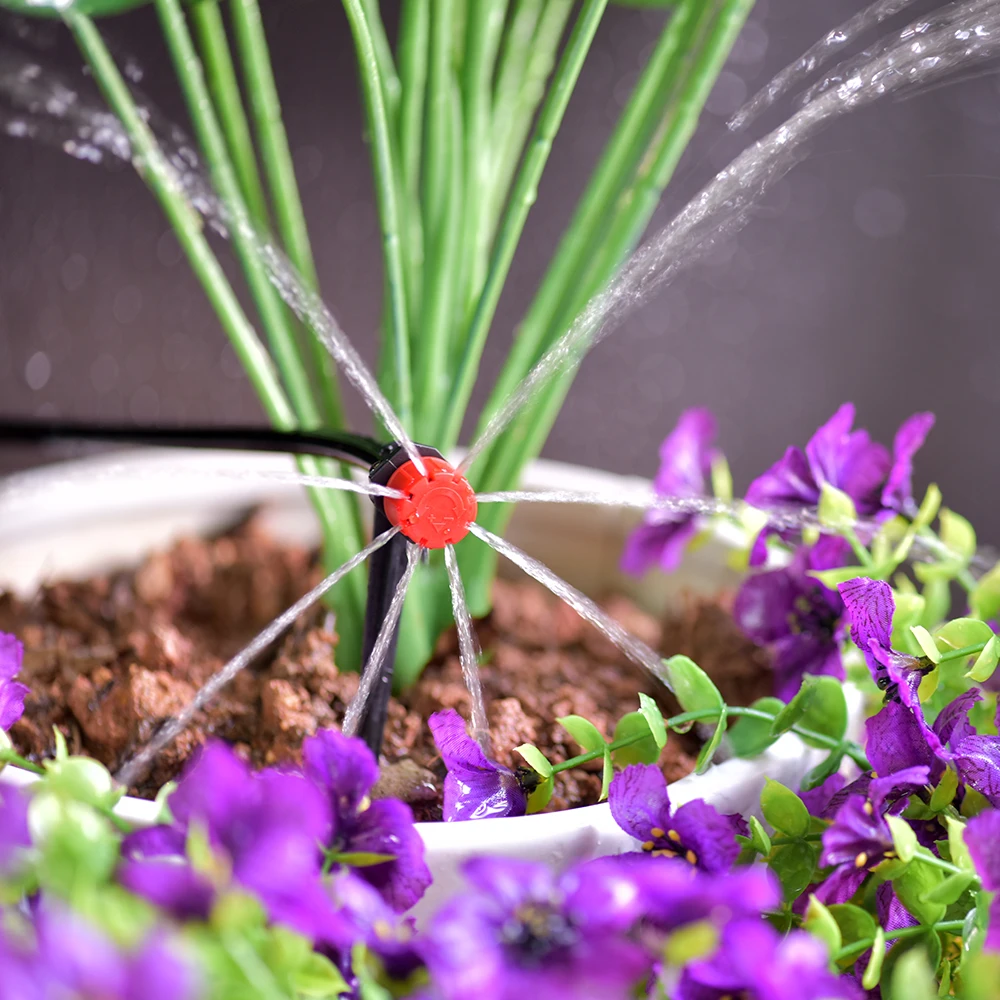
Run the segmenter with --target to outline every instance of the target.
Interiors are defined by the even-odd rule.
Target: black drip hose
[[[128,444],[205,449],[221,449],[313,455],[337,460],[368,469],[378,461],[385,446],[371,438],[342,431],[307,432],[241,427],[144,428],[58,421],[27,421],[0,418],[0,442],[45,443],[57,440],[84,440]]]

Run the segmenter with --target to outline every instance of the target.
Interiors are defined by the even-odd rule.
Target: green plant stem
[[[538,11],[536,28],[527,49],[527,58],[520,64],[521,73],[513,88],[513,99],[508,113],[505,102],[499,106],[492,130],[491,156],[494,164],[487,220],[486,240],[491,242],[537,109],[545,93],[545,86],[555,65],[560,43],[573,8],[572,0],[548,0]]]
[[[987,643],[979,643],[942,653],[936,665],[953,660],[968,658],[982,652]]]
[[[311,290],[319,292],[319,284],[290,149],[282,117],[280,103],[259,6],[257,0],[232,0],[230,10],[241,66],[251,101],[251,112],[274,208],[277,230],[290,261]],[[313,365],[319,384],[326,422],[331,428],[344,427],[342,398],[332,358],[318,337],[309,336]]]
[[[455,12],[455,0],[432,0],[431,10],[429,59],[424,129],[422,186],[423,221],[426,262],[433,259],[433,245],[441,238],[447,206],[451,196],[451,160],[448,149],[449,124],[451,113],[452,52]],[[423,336],[435,336],[439,331],[422,331]]]
[[[92,20],[70,8],[63,14],[106,100],[125,128],[136,160],[137,168],[160,203],[255,390],[272,424],[279,429],[292,430],[298,426],[298,419],[283,390],[271,360],[244,312],[216,257],[204,237],[200,219],[184,197],[182,186],[138,110],[130,91]],[[345,537],[345,527],[331,503],[334,498],[331,491],[313,491],[312,495],[326,539]],[[345,615],[358,615],[352,620],[359,621],[364,604],[364,581],[360,574],[351,576],[337,596]],[[346,663],[360,658],[360,629],[342,632],[340,650]],[[311,460],[301,459],[300,466],[305,472],[314,473],[319,469]]]
[[[11,764],[37,775],[43,775],[46,773],[43,767],[30,761],[18,754],[12,748],[4,748],[0,750],[0,763],[5,764]]]
[[[464,206],[462,214],[462,253],[460,257],[461,270],[458,280],[457,330],[466,322],[469,309],[481,290],[489,245],[488,234],[485,224],[486,199],[490,184],[490,131],[492,107],[492,82],[497,53],[503,29],[508,0],[478,0],[470,9],[466,29],[465,57],[462,72]]]
[[[390,123],[395,127],[401,96],[401,82],[398,75],[382,18],[378,0],[361,0],[370,31],[387,113]]]
[[[939,932],[950,933],[961,932],[964,927],[964,920],[946,920],[930,925],[918,925],[890,930],[885,930],[885,939],[890,940],[901,940],[919,936],[929,932]],[[832,958],[834,962],[839,963],[855,957],[871,949],[875,943],[875,938],[867,938],[853,943],[840,949]]]
[[[455,444],[461,429],[462,420],[474,385],[487,335],[530,209],[537,197],[537,188],[574,88],[607,5],[607,0],[585,0],[552,80],[536,126],[534,136],[526,153],[510,196],[483,291],[465,342],[465,349],[450,397],[446,413],[436,438],[447,450]]]
[[[818,842],[822,840],[822,834],[807,834],[799,838],[779,837],[771,838],[771,842],[772,846],[785,846],[799,843],[803,841],[810,842]]]
[[[311,429],[322,423],[320,413],[313,397],[308,375],[299,352],[289,318],[259,256],[250,228],[249,218],[226,146],[225,139],[214,110],[198,56],[189,32],[180,0],[156,0],[156,8],[199,143],[204,153],[214,183],[231,218],[226,220],[254,300],[259,311],[300,423]]]
[[[179,179],[160,151],[155,139],[140,115],[130,92],[92,20],[69,7],[63,14],[107,101],[126,129],[140,173],[160,202],[196,274],[216,312],[273,424],[281,429],[291,430],[297,426],[297,420],[280,384],[270,358],[244,313],[218,261],[204,237],[200,219],[184,197]]]
[[[249,125],[244,110],[238,82],[227,39],[225,26],[217,0],[201,0],[190,7],[190,14],[198,42],[207,80],[224,132],[241,192],[251,218],[258,229],[264,231],[269,227],[267,203],[258,169]]]
[[[793,725],[791,731],[802,737],[820,744],[828,749],[839,749],[843,744],[846,753],[864,770],[869,770],[870,766],[860,747],[856,744],[841,741],[820,733]],[[718,708],[706,708],[683,713],[664,719],[666,729],[675,729],[688,723],[705,720],[717,720],[719,716]],[[553,773],[558,773],[603,757],[603,750],[589,751],[564,762],[553,765]],[[773,722],[777,715],[748,707],[727,707],[727,717],[749,716]],[[608,744],[608,748],[613,751],[648,738],[648,733],[639,733]]]
[[[409,325],[402,253],[402,237],[399,198],[400,187],[383,87],[371,31],[361,0],[342,0],[351,28],[357,54],[367,119],[372,146],[375,186],[382,232],[390,325],[393,386],[397,413],[405,428],[413,428],[413,402],[410,363]]]
[[[752,5],[752,0],[717,0],[715,7],[720,10],[709,30],[701,33],[691,49],[682,53],[684,72],[679,74],[665,121],[656,140],[656,147],[643,159],[647,170],[619,200],[619,208],[611,230],[603,239],[601,274],[592,267],[586,279],[568,287],[568,302],[546,334],[543,350],[551,346],[572,323],[591,297],[607,283],[638,241],[679,158],[696,126],[701,108]],[[556,417],[576,372],[575,365],[557,377],[519,417],[490,454],[493,473],[506,483],[516,479],[524,463],[538,453]],[[507,487],[490,485],[489,490]]]

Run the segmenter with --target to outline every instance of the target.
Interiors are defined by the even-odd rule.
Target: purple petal
[[[12,634],[0,632],[0,682],[12,679],[20,670],[23,662],[24,647],[20,641]]]
[[[240,812],[245,802],[253,797],[252,785],[253,779],[246,764],[238,758],[230,747],[220,742],[212,742],[203,747],[186,769],[170,800],[171,811],[179,824],[186,827],[193,819],[206,824],[210,833],[226,826],[232,817]]]
[[[745,497],[748,504],[764,509],[785,506],[815,506],[819,499],[819,489],[805,453],[798,447],[789,447],[782,458],[768,470],[750,484]]]
[[[697,867],[711,874],[719,874],[730,871],[740,852],[740,847],[735,839],[736,831],[732,819],[722,815],[704,800],[695,799],[679,807],[670,819],[671,825],[680,835],[680,842],[688,849],[694,851]]]
[[[765,645],[789,635],[789,617],[801,592],[799,585],[787,568],[757,573],[744,580],[734,602],[733,617],[747,638],[760,645]]]
[[[995,807],[1000,807],[1000,736],[982,735],[974,735],[963,740],[954,747],[954,763],[959,776],[965,783],[979,792]]]
[[[433,880],[424,858],[424,843],[414,825],[412,811],[405,803],[394,799],[373,801],[369,808],[361,812],[352,831],[349,843],[343,846],[345,851],[391,854],[395,860],[381,864],[356,868],[356,874],[376,888],[395,911],[402,912],[414,905],[422,896]]]
[[[158,826],[137,830],[125,837],[122,846],[123,857],[133,860],[147,860],[172,857],[183,858],[185,854],[186,837],[182,829],[176,826],[158,825]]]
[[[896,434],[893,447],[893,463],[885,486],[881,495],[881,502],[884,507],[897,511],[904,512],[913,505],[912,488],[912,471],[913,457],[923,444],[935,421],[934,413],[924,412],[915,414],[903,423]]]
[[[329,828],[330,822],[329,802],[321,790],[301,775],[270,769],[260,772],[253,781],[259,796],[259,804],[255,809],[255,823],[258,832],[271,828],[294,831],[301,839],[315,845],[319,843]]]
[[[654,511],[647,514],[647,520],[636,527],[627,539],[621,561],[622,572],[638,576],[655,567],[667,572],[675,570],[681,563],[687,544],[696,531],[697,525],[694,517],[687,515],[665,515],[661,512]]]
[[[36,920],[39,942],[39,949],[46,975],[63,987],[65,994],[75,995],[115,998],[123,996],[127,973],[122,957],[107,938],[79,917],[67,911],[48,908],[40,912]]]
[[[10,862],[21,849],[29,847],[31,842],[28,824],[28,799],[22,792],[13,787],[0,788],[0,875],[12,867]]]
[[[515,909],[526,899],[536,899],[545,900],[554,897],[556,885],[553,873],[546,865],[517,859],[481,857],[468,860],[462,867],[463,875],[471,885],[482,892],[500,909]]]
[[[345,736],[339,732],[330,729],[321,731],[303,742],[304,771],[309,779],[327,791],[332,801],[335,817],[355,813],[377,780],[379,771],[378,764],[373,753],[362,740]]]
[[[831,637],[805,632],[784,637],[774,644],[774,688],[776,696],[789,702],[798,691],[806,674],[833,676],[839,679],[846,677],[838,645]]]
[[[805,805],[810,815],[822,818],[827,818],[827,810],[830,806],[833,799],[846,785],[846,779],[841,773],[836,773],[828,777],[819,787],[806,791],[800,791],[799,796]]]
[[[877,647],[891,650],[891,636],[892,622],[895,606],[890,586],[884,581],[877,581],[862,577],[841,583],[838,587],[851,627],[851,639],[864,655],[876,682],[887,675],[872,651]]]
[[[890,701],[876,715],[866,720],[866,753],[876,773],[889,774],[920,764],[935,768],[938,761],[912,711],[898,702]]]
[[[622,829],[637,840],[645,842],[655,839],[651,832],[653,828],[669,829],[672,822],[666,780],[661,770],[655,765],[636,764],[628,766],[614,777],[610,785],[608,799],[612,816]]]
[[[585,928],[586,932],[610,935],[628,930],[643,915],[644,899],[640,887],[641,880],[637,866],[625,863],[615,857],[604,857],[576,866],[565,873],[559,880],[559,888],[566,900],[565,909],[577,927]]]
[[[675,428],[662,443],[660,450],[661,465],[654,482],[654,488],[660,494],[666,496],[695,496],[705,493],[706,478],[710,473],[714,452],[712,447],[717,433],[716,421],[711,411],[705,408],[692,408],[683,412]]]
[[[175,861],[131,860],[123,863],[119,871],[119,880],[126,888],[164,910],[179,920],[207,920],[215,897],[215,890],[207,877],[196,871],[182,858]]]
[[[450,709],[430,715],[428,722],[436,744],[448,771],[444,784],[444,820],[459,821],[496,817],[522,815],[526,812],[527,800],[513,772],[499,764],[489,760],[475,741],[467,734],[463,720],[455,710]]]
[[[845,903],[852,899],[866,878],[868,873],[867,869],[857,867],[849,862],[838,866],[830,876],[815,889],[815,895],[819,901],[827,905]]]
[[[1000,890],[1000,811],[988,810],[969,820],[963,835],[978,873],[982,879],[984,888],[990,891]]]
[[[970,723],[968,717],[972,707],[983,699],[979,689],[973,688],[960,695],[941,710],[934,722],[932,728],[942,745],[956,745],[968,737],[976,735],[976,730]]]
[[[153,937],[147,941],[131,961],[127,976],[127,983],[124,1000],[189,1000],[200,993],[199,982],[192,965],[186,961],[161,937]]]
[[[918,925],[918,921],[910,914],[899,900],[891,882],[883,882],[876,891],[876,900],[879,924],[887,930],[895,930],[905,927]]]
[[[873,778],[869,786],[868,797],[877,813],[881,813],[886,803],[891,802],[926,787],[930,782],[929,767],[921,765],[908,767],[895,773]]]
[[[28,687],[18,682],[12,681],[0,681],[0,730],[9,729],[23,714],[25,698],[30,691]]]

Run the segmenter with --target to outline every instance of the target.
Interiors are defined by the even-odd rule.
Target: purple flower
[[[840,652],[840,620],[845,606],[839,595],[822,584],[808,572],[843,566],[849,548],[845,540],[827,535],[811,547],[799,547],[790,565],[785,568],[758,573],[744,580],[734,603],[734,618],[746,636],[759,645],[771,647],[775,674],[775,694],[784,700],[790,700],[798,691],[804,674],[825,674],[840,678],[845,677]]]
[[[870,780],[867,796],[854,794],[848,796],[835,815],[832,825],[824,831],[822,839],[823,847],[821,862],[822,866],[834,866],[834,870],[816,890],[816,896],[823,902],[844,903],[852,897],[873,868],[894,853],[893,837],[884,816],[893,803],[928,783],[928,768],[923,766]]]
[[[718,452],[712,445],[716,436],[716,422],[710,411],[703,408],[694,408],[683,412],[676,426],[663,442],[660,449],[661,465],[654,482],[654,490],[658,495],[668,497],[695,497],[706,494],[706,479],[710,476],[712,463]],[[696,516],[691,514],[680,514],[659,510],[647,511],[642,524],[629,536],[622,559],[622,569],[637,576],[656,565],[669,573],[679,565],[685,546],[696,530]]]
[[[933,413],[917,413],[905,421],[896,435],[893,456],[880,443],[872,442],[866,430],[852,430],[855,414],[854,405],[846,402],[814,435],[804,449],[790,446],[780,461],[751,483],[746,495],[747,502],[760,508],[787,507],[816,507],[823,485],[828,484],[848,494],[860,515],[868,517],[886,509],[906,513],[913,507],[911,492],[912,460],[934,423]],[[766,552],[763,532],[752,552],[751,563],[757,565],[763,562]]]
[[[487,818],[525,815],[528,800],[516,776],[510,769],[488,759],[481,748],[467,733],[461,716],[452,708],[431,715],[428,721],[437,747],[448,770],[444,785],[444,820],[449,821],[474,820]]]
[[[16,870],[18,858],[22,851],[31,845],[27,818],[28,814],[28,802],[26,796],[15,787],[0,787],[0,877],[7,875]]]
[[[414,825],[412,811],[405,803],[394,799],[370,800],[369,794],[378,777],[378,763],[370,750],[361,740],[346,737],[334,730],[324,730],[303,744],[305,776],[328,795],[332,824],[322,843],[329,849],[343,855],[360,854],[390,855],[394,860],[357,868],[357,874],[374,886],[394,909],[401,912],[414,906],[431,882],[431,874],[424,860],[424,844]]]
[[[942,709],[932,726],[927,723],[918,695],[919,684],[925,668],[917,658],[893,650],[891,646],[891,623],[895,608],[891,588],[883,581],[857,578],[839,586],[851,624],[851,638],[864,654],[877,685],[886,691],[887,703],[878,714],[867,722],[869,757],[877,772],[884,773],[917,764],[928,765],[933,781],[938,778],[946,766],[952,765],[963,783],[979,791],[995,806],[1000,806],[1000,736],[978,734],[968,721],[969,710],[981,696],[976,688],[964,693]]]
[[[0,632],[0,730],[9,729],[23,714],[25,696],[29,693],[29,688],[13,679],[20,670],[23,660],[23,645],[11,634]]]
[[[821,941],[807,932],[797,930],[782,936],[760,918],[732,921],[725,927],[717,952],[709,959],[692,963],[684,969],[679,985],[669,993],[673,1000],[720,1000],[725,997],[749,996],[759,1000],[829,1000],[858,998],[860,994],[851,981],[830,973],[828,951]]]
[[[450,900],[431,921],[423,948],[430,975],[446,1000],[523,1000],[527,997],[558,997],[562,1000],[591,1000],[596,997],[626,1000],[652,964],[649,955],[626,936],[640,915],[642,897],[632,868],[606,858],[574,867],[556,876],[546,866],[526,861],[482,858],[467,862],[463,870],[472,890]]]
[[[680,858],[703,871],[715,874],[729,871],[741,851],[735,835],[743,831],[737,818],[719,814],[709,803],[696,799],[672,811],[664,774],[657,765],[629,765],[612,780],[609,792],[609,803],[613,817],[621,828],[642,843],[642,850],[656,857]]]
[[[260,899],[271,918],[315,939],[343,939],[344,927],[322,885],[318,845],[330,826],[330,815],[322,793],[303,777],[275,771],[252,774],[226,745],[215,743],[207,745],[184,775],[169,801],[175,824],[131,834],[122,846],[127,859],[120,876],[126,886],[179,916],[204,916],[214,897],[214,891],[227,876]],[[214,881],[180,862],[190,829],[201,830],[223,865]]]
[[[981,881],[983,889],[995,893],[1000,892],[1000,811],[990,810],[980,814],[969,821],[964,832],[964,837]],[[1000,895],[996,895],[990,905],[990,918],[985,947],[991,950],[1000,950]]]

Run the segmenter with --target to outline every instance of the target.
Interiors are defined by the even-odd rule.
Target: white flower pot
[[[136,561],[146,552],[165,546],[180,535],[215,530],[231,522],[235,511],[264,503],[271,528],[280,538],[311,543],[319,539],[315,520],[301,487],[255,478],[253,472],[290,472],[294,466],[285,456],[155,450],[142,450],[59,464],[0,481],[0,587],[30,594],[44,579],[93,573]],[[726,566],[723,543],[713,542],[689,554],[680,572],[669,576],[653,572],[640,581],[621,573],[617,565],[627,533],[637,520],[636,511],[604,506],[538,504],[519,505],[507,536],[583,591],[598,597],[614,590],[626,594],[647,610],[658,614],[684,592],[711,594],[738,579]],[[418,824],[435,882],[417,911],[427,912],[458,887],[460,863],[476,854],[494,854],[559,864],[633,849],[636,843],[615,824],[606,803],[563,812],[465,823]],[[732,759],[674,783],[669,790],[674,806],[701,797],[723,812],[751,813],[767,776],[793,787],[822,756],[788,733],[756,760]],[[525,489],[570,489],[605,492],[648,486],[646,481],[541,460],[528,467]],[[130,797],[122,800],[117,811],[129,822],[148,825],[154,817],[154,803]],[[0,784],[28,784],[34,776],[13,766],[0,771]],[[226,478],[226,473],[246,473],[244,478]]]

